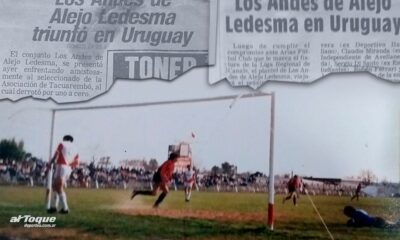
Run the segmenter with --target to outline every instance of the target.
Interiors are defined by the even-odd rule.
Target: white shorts
[[[185,182],[184,185],[185,188],[192,188],[194,182],[193,181],[191,182]]]
[[[55,170],[54,178],[57,179],[57,178],[61,178],[62,182],[65,183],[68,179],[70,177],[71,171],[71,167],[67,165],[63,165],[57,164]]]

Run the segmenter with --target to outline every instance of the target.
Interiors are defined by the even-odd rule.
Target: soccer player
[[[191,167],[191,165],[187,165],[187,169],[184,173],[184,179],[185,197],[185,201],[188,202],[190,201],[191,193],[193,185],[195,181],[195,172]]]
[[[360,182],[357,186],[355,193],[355,195],[351,198],[351,202],[354,198],[356,198],[358,202],[359,198],[361,192],[362,186]]]
[[[153,176],[153,189],[152,191],[146,190],[148,191],[133,191],[131,197],[131,201],[135,196],[140,195],[149,195],[153,196],[157,195],[158,191],[161,190],[162,192],[152,207],[157,208],[167,195],[169,191],[168,185],[172,178],[173,172],[174,172],[175,164],[178,159],[179,155],[176,153],[171,153],[169,156],[168,160],[166,161],[161,165]]]
[[[52,189],[53,187],[53,197],[51,200],[51,205],[47,209],[47,213],[54,213],[58,211],[58,203],[60,199],[62,207],[59,212],[63,214],[69,214],[69,209],[66,194],[64,190],[66,183],[71,173],[71,168],[76,168],[79,164],[79,156],[74,147],[73,142],[73,137],[69,135],[65,135],[62,142],[58,146],[54,155],[55,156],[51,159],[50,166],[55,163],[55,171],[54,175]]]
[[[297,176],[299,175],[294,175],[294,177],[290,179],[287,186],[288,188],[288,196],[284,197],[283,202],[284,203],[286,202],[284,201],[291,199],[293,196],[293,203],[295,207],[297,205],[298,191],[300,190],[301,186],[301,181],[300,177]]]
[[[372,216],[362,209],[355,209],[354,207],[350,206],[345,206],[343,212],[346,216],[350,218],[347,223],[347,226],[352,227],[365,227],[386,228],[399,228],[400,226],[400,220],[396,222],[394,222],[388,221],[380,217]]]

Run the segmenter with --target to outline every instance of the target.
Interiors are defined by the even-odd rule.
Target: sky
[[[210,169],[213,165],[219,165],[223,162],[228,162],[237,165],[239,169],[249,171],[257,169],[267,169],[268,149],[263,147],[253,146],[253,141],[259,143],[263,146],[268,145],[269,137],[266,130],[270,120],[265,112],[269,109],[267,97],[255,99],[245,99],[235,102],[233,108],[229,108],[234,100],[211,102],[140,107],[134,108],[123,108],[99,110],[90,110],[59,112],[56,116],[55,136],[60,139],[65,132],[64,126],[68,126],[72,122],[80,122],[77,126],[69,132],[77,139],[76,144],[80,149],[81,159],[97,159],[102,156],[110,156],[114,163],[126,159],[156,158],[160,163],[168,158],[168,145],[175,144],[183,141],[192,143],[193,159],[196,167]],[[252,163],[251,167],[246,164]],[[249,104],[253,108],[248,108]]]
[[[276,95],[274,153],[275,173],[280,174],[294,172],[304,176],[325,177],[341,177],[358,176],[363,169],[372,170],[380,180],[400,181],[400,158],[399,154],[400,138],[400,85],[377,79],[366,73],[332,74],[312,84],[300,84],[271,82],[260,88],[262,92],[274,91]],[[116,165],[125,158],[148,158],[155,157],[160,162],[166,158],[168,144],[183,140],[192,140],[193,156],[196,164],[204,168],[208,168],[226,161],[236,164],[239,172],[250,171],[268,172],[270,101],[266,98],[238,99],[230,110],[231,101],[147,107],[146,108],[63,112],[56,113],[53,148],[66,132],[74,135],[76,144],[83,159],[96,158],[103,155],[111,156]],[[24,140],[26,149],[34,155],[48,160],[49,153],[51,116],[49,109],[55,108],[109,105],[130,103],[162,101],[234,95],[238,95],[254,92],[248,88],[232,88],[226,81],[210,86],[207,81],[207,68],[199,68],[190,71],[172,82],[154,80],[142,81],[117,81],[108,93],[84,103],[58,105],[52,102],[27,99],[16,102],[0,101],[0,137]],[[195,132],[195,139],[190,139],[191,132]]]

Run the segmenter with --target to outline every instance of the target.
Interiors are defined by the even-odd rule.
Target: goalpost
[[[190,103],[194,103],[211,102],[227,100],[243,99],[250,98],[265,97],[270,100],[270,109],[266,111],[270,116],[270,123],[268,135],[269,137],[269,150],[268,161],[269,165],[268,198],[268,219],[267,224],[271,231],[274,229],[274,196],[275,192],[274,187],[274,139],[275,117],[275,92],[267,93],[262,93],[258,92],[253,94],[237,95],[221,96],[217,97],[201,98],[178,100],[164,101],[148,102],[134,103],[130,104],[108,105],[97,106],[77,107],[55,108],[51,110],[51,126],[49,146],[49,159],[52,159],[53,150],[55,117],[57,112],[62,112],[82,110],[110,109],[123,108],[132,108],[152,106],[157,106]],[[47,186],[49,191],[51,192],[51,184],[48,183]],[[50,192],[46,199],[50,199]],[[49,181],[51,181],[50,177]]]

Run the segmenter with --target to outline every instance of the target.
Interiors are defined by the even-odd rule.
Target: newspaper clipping
[[[0,0],[0,240],[22,239],[97,240],[109,239],[128,240],[263,240],[311,239],[316,240],[400,240],[400,0]]]
[[[400,80],[400,43],[398,39],[400,32],[400,2],[389,0],[237,0],[233,1],[219,1],[219,25],[217,67],[210,70],[210,82],[214,83],[225,78],[234,86],[249,86],[255,89],[268,81],[311,82],[331,73],[342,72],[368,72],[380,78],[394,82]]]
[[[47,0],[37,1],[23,0],[19,1],[3,0],[0,4],[0,22],[1,38],[0,42],[1,84],[0,99],[16,100],[30,96],[41,99],[52,99],[60,103],[88,100],[108,90],[116,79],[151,79],[172,80],[192,68],[198,66],[205,66],[213,63],[213,53],[209,53],[209,36],[216,35],[209,32],[217,26],[210,22],[213,7],[211,1],[181,0],[120,0],[116,1],[96,0]]]

